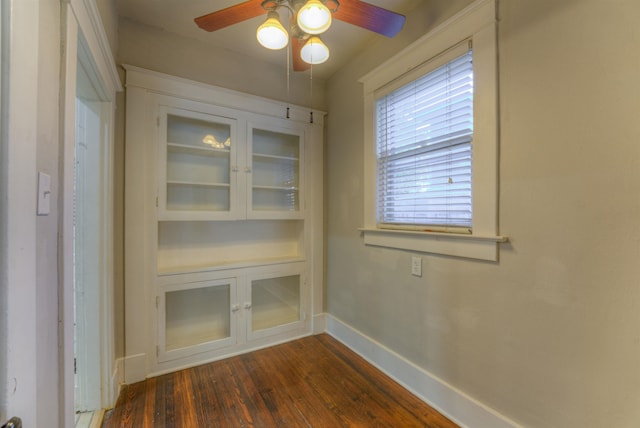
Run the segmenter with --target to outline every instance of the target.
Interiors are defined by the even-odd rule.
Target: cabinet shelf
[[[254,158],[270,159],[277,160],[284,160],[297,162],[300,159],[298,158],[299,157],[274,155],[257,153],[254,152],[253,155]]]
[[[249,259],[241,261],[224,260],[200,265],[185,265],[177,267],[158,268],[158,277],[169,277],[175,275],[180,275],[188,273],[197,273],[233,269],[240,269],[248,267],[260,267],[274,265],[282,265],[303,262],[306,260],[302,257],[293,257],[289,258],[275,257],[270,258],[263,258]]]
[[[209,183],[201,182],[179,181],[167,181],[167,185],[176,186],[192,187],[215,188],[229,188],[231,184],[225,183]]]
[[[218,149],[211,147],[201,147],[189,145],[168,142],[167,145],[168,151],[171,153],[186,153],[193,154],[201,156],[229,156],[230,153],[230,149]]]
[[[161,274],[207,271],[249,266],[274,264],[304,260],[303,236],[304,222],[297,220],[244,220],[240,221],[162,221],[158,223],[157,272]]]
[[[256,190],[272,190],[291,191],[299,191],[298,187],[286,186],[257,186],[255,185],[251,187]]]

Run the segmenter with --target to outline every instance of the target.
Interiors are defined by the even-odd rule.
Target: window
[[[472,224],[472,202],[471,173],[473,122],[473,70],[471,49],[444,65],[389,93],[376,99],[376,171],[377,191],[376,195],[377,223],[379,227],[422,228],[429,227],[433,230],[449,230],[470,231]]]
[[[498,243],[507,239],[498,235],[498,141],[496,10],[495,0],[478,0],[406,48],[361,79],[364,88],[365,196],[363,237],[365,245],[370,245],[485,260],[498,260]],[[425,101],[432,98],[438,102]]]

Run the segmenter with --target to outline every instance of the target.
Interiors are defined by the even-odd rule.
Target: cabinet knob
[[[246,309],[250,309],[252,306],[251,302],[245,302],[244,307]]]
[[[236,312],[240,309],[240,305],[239,304],[235,304],[231,306],[231,308],[232,312]]]
[[[238,171],[238,167],[237,165],[233,165],[231,169],[233,172],[237,172]]]
[[[245,166],[245,172],[247,173],[251,173],[251,168],[247,166],[246,168]]]

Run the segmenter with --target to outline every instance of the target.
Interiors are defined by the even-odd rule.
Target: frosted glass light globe
[[[297,15],[297,23],[301,30],[308,34],[320,34],[326,31],[330,26],[332,21],[331,12],[327,7],[318,0],[309,0],[299,11]]]
[[[313,64],[319,64],[323,63],[328,60],[329,56],[329,51],[328,47],[324,44],[320,38],[316,36],[312,36],[306,43],[302,48],[300,53],[302,58],[306,63]]]
[[[267,19],[263,24],[258,27],[256,35],[257,39],[261,45],[268,49],[277,50],[284,48],[288,45],[289,37],[286,30],[279,21],[279,16],[277,12],[272,11],[268,13]]]

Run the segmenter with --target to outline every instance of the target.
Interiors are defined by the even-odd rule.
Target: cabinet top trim
[[[126,87],[138,87],[157,93],[209,103],[214,99],[216,105],[233,108],[269,116],[281,118],[286,118],[287,106],[289,110],[290,120],[316,126],[322,126],[326,112],[302,106],[288,104],[283,102],[204,83],[190,80],[130,65],[124,64],[126,72]],[[313,112],[313,123],[310,123],[310,112]]]

